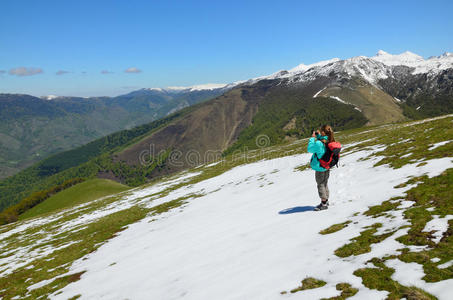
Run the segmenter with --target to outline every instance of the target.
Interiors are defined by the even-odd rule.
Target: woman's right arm
[[[309,140],[307,148],[307,151],[310,153],[314,153],[318,151],[318,146],[317,148],[316,141],[317,141],[315,137],[311,137]]]

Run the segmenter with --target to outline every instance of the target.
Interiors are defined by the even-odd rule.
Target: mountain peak
[[[290,73],[293,73],[304,72],[311,68],[316,67],[321,67],[340,60],[339,58],[332,58],[334,59],[325,60],[314,63],[307,65],[303,64],[303,63],[287,71]]]
[[[382,50],[379,50],[376,55],[377,56],[383,56],[390,55],[390,54]]]
[[[376,56],[370,58],[374,60],[382,63],[389,66],[402,65],[413,67],[415,65],[424,62],[424,58],[416,54],[409,51],[406,51],[400,54],[396,54],[396,55],[388,53],[380,49],[376,55]]]
[[[405,51],[405,52],[397,56],[404,57],[410,57],[416,60],[425,60],[421,56],[409,51]]]

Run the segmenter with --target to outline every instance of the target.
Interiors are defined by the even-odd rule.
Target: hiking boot
[[[328,204],[326,203],[321,203],[313,209],[316,211],[324,210],[328,209]]]

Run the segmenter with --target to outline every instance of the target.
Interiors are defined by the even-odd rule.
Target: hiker
[[[323,125],[319,130],[313,131],[312,136],[309,140],[307,150],[309,153],[313,153],[310,164],[311,168],[315,171],[315,177],[317,185],[318,193],[321,200],[321,203],[315,207],[315,211],[324,210],[328,208],[329,202],[328,203],[329,196],[328,181],[330,173],[330,167],[331,159],[327,164],[323,163],[324,167],[320,164],[320,159],[325,159],[324,154],[328,151],[327,146],[330,143],[335,141],[333,129],[328,125]]]

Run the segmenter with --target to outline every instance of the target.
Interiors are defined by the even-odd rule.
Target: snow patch
[[[447,144],[451,142],[449,139],[448,141],[444,141],[436,143],[432,145],[427,149],[429,150],[433,150],[437,148]]]
[[[317,92],[313,97],[314,98],[318,97],[319,94],[327,88],[325,86],[324,88]]]
[[[433,219],[428,222],[423,230],[423,232],[427,232],[436,231],[433,233],[434,239],[433,237],[433,242],[438,243],[441,239],[443,235],[443,233],[447,231],[448,227],[449,226],[448,221],[453,219],[453,215],[448,215],[442,218],[441,218],[437,215],[433,215]]]
[[[331,98],[338,101],[338,102],[349,105],[353,105],[355,110],[359,110],[357,111],[362,112],[362,110],[356,106],[355,106],[352,104],[348,102],[343,100],[340,98],[336,96],[328,96]]]
[[[401,261],[397,259],[393,259],[385,262],[388,267],[395,269],[395,273],[392,274],[392,279],[397,281],[406,286],[415,286],[424,290],[432,294],[440,299],[451,299],[451,287],[453,284],[453,279],[444,280],[439,282],[431,283],[426,282],[421,278],[425,275],[423,269],[423,265],[416,263],[406,263]]]
[[[440,261],[441,259],[437,257],[433,258],[430,260],[434,263],[436,263]]]
[[[438,268],[443,269],[447,268],[453,265],[453,260],[451,260],[443,264],[437,266]]]
[[[406,209],[413,206],[416,203],[413,201],[402,201],[400,205],[399,204],[398,209]]]
[[[47,285],[55,280],[57,278],[51,278],[53,279],[44,280],[29,286],[28,289],[28,291],[30,291],[41,288],[42,287]]]
[[[60,97],[61,96],[53,95],[45,95],[47,96],[42,96],[41,99],[48,100],[52,100]]]
[[[348,102],[344,101],[340,98],[336,96],[329,96],[329,97],[338,101],[344,104],[350,104]]]

